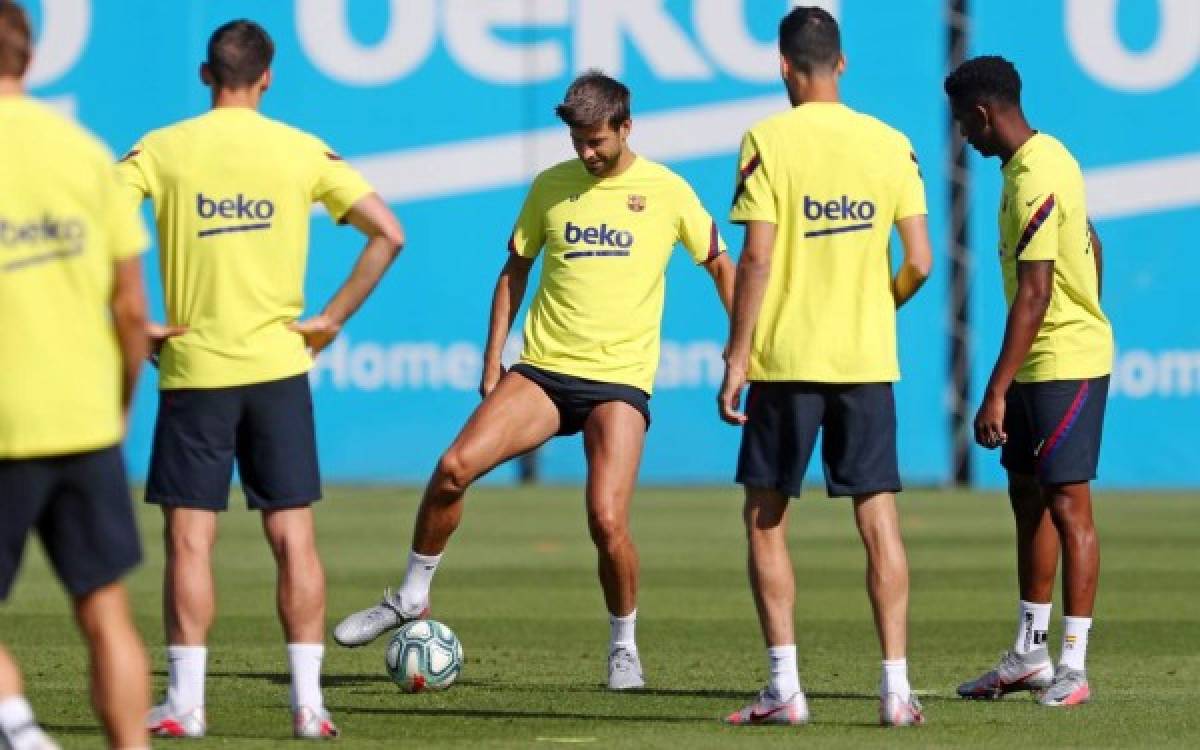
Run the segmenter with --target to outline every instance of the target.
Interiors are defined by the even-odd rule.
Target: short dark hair
[[[631,118],[630,91],[624,84],[598,70],[589,70],[577,77],[567,89],[562,103],[555,108],[555,113],[568,127],[593,128],[606,124],[615,129]]]
[[[841,55],[840,31],[837,22],[829,12],[822,8],[799,6],[790,11],[781,21],[779,27],[779,52],[790,61],[794,67],[806,74],[817,72],[830,72],[835,68]]]
[[[945,91],[952,101],[972,106],[983,101],[993,101],[1016,105],[1020,105],[1021,79],[1013,63],[1002,57],[994,55],[974,57],[966,61],[946,77],[944,84]]]
[[[10,0],[0,0],[0,75],[18,77],[23,76],[28,68],[32,54],[32,35],[29,20],[23,8]]]
[[[240,19],[225,23],[213,32],[207,46],[207,65],[215,84],[219,87],[233,89],[248,87],[258,81],[270,66],[274,55],[274,43],[263,27],[251,20]]]

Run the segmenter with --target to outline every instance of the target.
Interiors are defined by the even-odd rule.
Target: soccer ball
[[[404,624],[392,637],[385,652],[385,663],[388,674],[400,688],[409,693],[449,688],[459,676],[463,662],[463,650],[458,638],[445,624],[432,620],[419,620]]]

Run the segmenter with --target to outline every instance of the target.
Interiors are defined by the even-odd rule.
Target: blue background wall
[[[599,66],[624,79],[634,91],[634,149],[671,165],[693,184],[736,252],[742,233],[725,222],[739,134],[755,119],[785,107],[773,51],[774,24],[791,3],[771,0],[319,0],[273,1],[35,0],[28,2],[45,44],[33,76],[34,92],[71,111],[121,153],[145,131],[205,110],[208,96],[196,77],[208,33],[228,18],[250,16],[264,24],[276,39],[275,85],[265,100],[265,113],[317,133],[360,167],[392,203],[408,231],[408,247],[372,299],[313,371],[324,472],[330,479],[420,481],[473,408],[491,286],[529,176],[571,152],[551,109],[570,79],[583,68]],[[1015,60],[1027,79],[1027,108],[1035,125],[1062,138],[1089,172],[1108,261],[1105,301],[1117,330],[1119,352],[1101,480],[1122,485],[1197,485],[1200,477],[1188,429],[1200,416],[1200,327],[1190,306],[1200,268],[1192,241],[1200,229],[1200,132],[1191,123],[1200,111],[1200,2],[977,0],[973,12],[973,52],[1002,52]],[[941,92],[945,35],[941,0],[826,2],[841,19],[848,62],[844,99],[908,133],[923,161],[937,257],[935,279],[899,316],[903,382],[898,387],[902,467],[909,483],[942,483],[950,478],[947,396],[946,115]],[[739,435],[714,416],[725,322],[709,281],[680,254],[669,269],[663,362],[642,476],[647,481],[729,481]],[[986,378],[1004,320],[994,253],[997,164],[974,163],[972,292],[976,389]],[[346,275],[359,247],[358,236],[315,214],[308,286],[310,308],[317,310]],[[142,386],[128,449],[135,476],[145,471],[157,386],[152,374]],[[584,472],[579,439],[559,439],[542,450],[545,477],[575,480]],[[999,482],[994,456],[980,452],[975,461],[982,484]],[[511,479],[512,468],[501,467],[493,478]]]

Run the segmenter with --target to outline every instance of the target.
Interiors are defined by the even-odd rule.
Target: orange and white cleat
[[[805,696],[801,690],[797,692],[787,700],[781,700],[774,695],[769,688],[764,688],[754,702],[731,714],[723,719],[723,723],[736,726],[759,725],[803,725],[809,721],[809,713]]]
[[[301,739],[333,739],[339,736],[340,732],[334,724],[328,711],[307,706],[302,706],[294,710],[293,717],[293,727],[294,737]]]
[[[200,738],[205,736],[206,728],[206,718],[203,706],[197,706],[185,712],[177,712],[169,702],[164,703],[153,707],[148,715],[146,727],[153,736],[165,738]]]
[[[1018,691],[1034,691],[1049,688],[1054,679],[1054,669],[1045,647],[1022,655],[1010,650],[1003,655],[997,666],[980,677],[962,684],[957,689],[958,696],[965,698],[991,700],[1002,698],[1005,694]]]
[[[1076,670],[1060,664],[1054,676],[1053,684],[1042,692],[1037,701],[1042,705],[1050,707],[1067,707],[1079,705],[1089,702],[1091,695],[1086,673],[1082,670]]]
[[[910,694],[907,700],[903,699],[896,693],[889,693],[880,697],[879,720],[881,725],[897,727],[923,725],[926,721],[922,707],[915,694]]]

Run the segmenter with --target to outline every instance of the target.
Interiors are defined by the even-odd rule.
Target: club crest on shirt
[[[646,200],[645,196],[636,194],[629,194],[627,201],[627,206],[630,211],[635,212],[643,212],[646,206]]]

